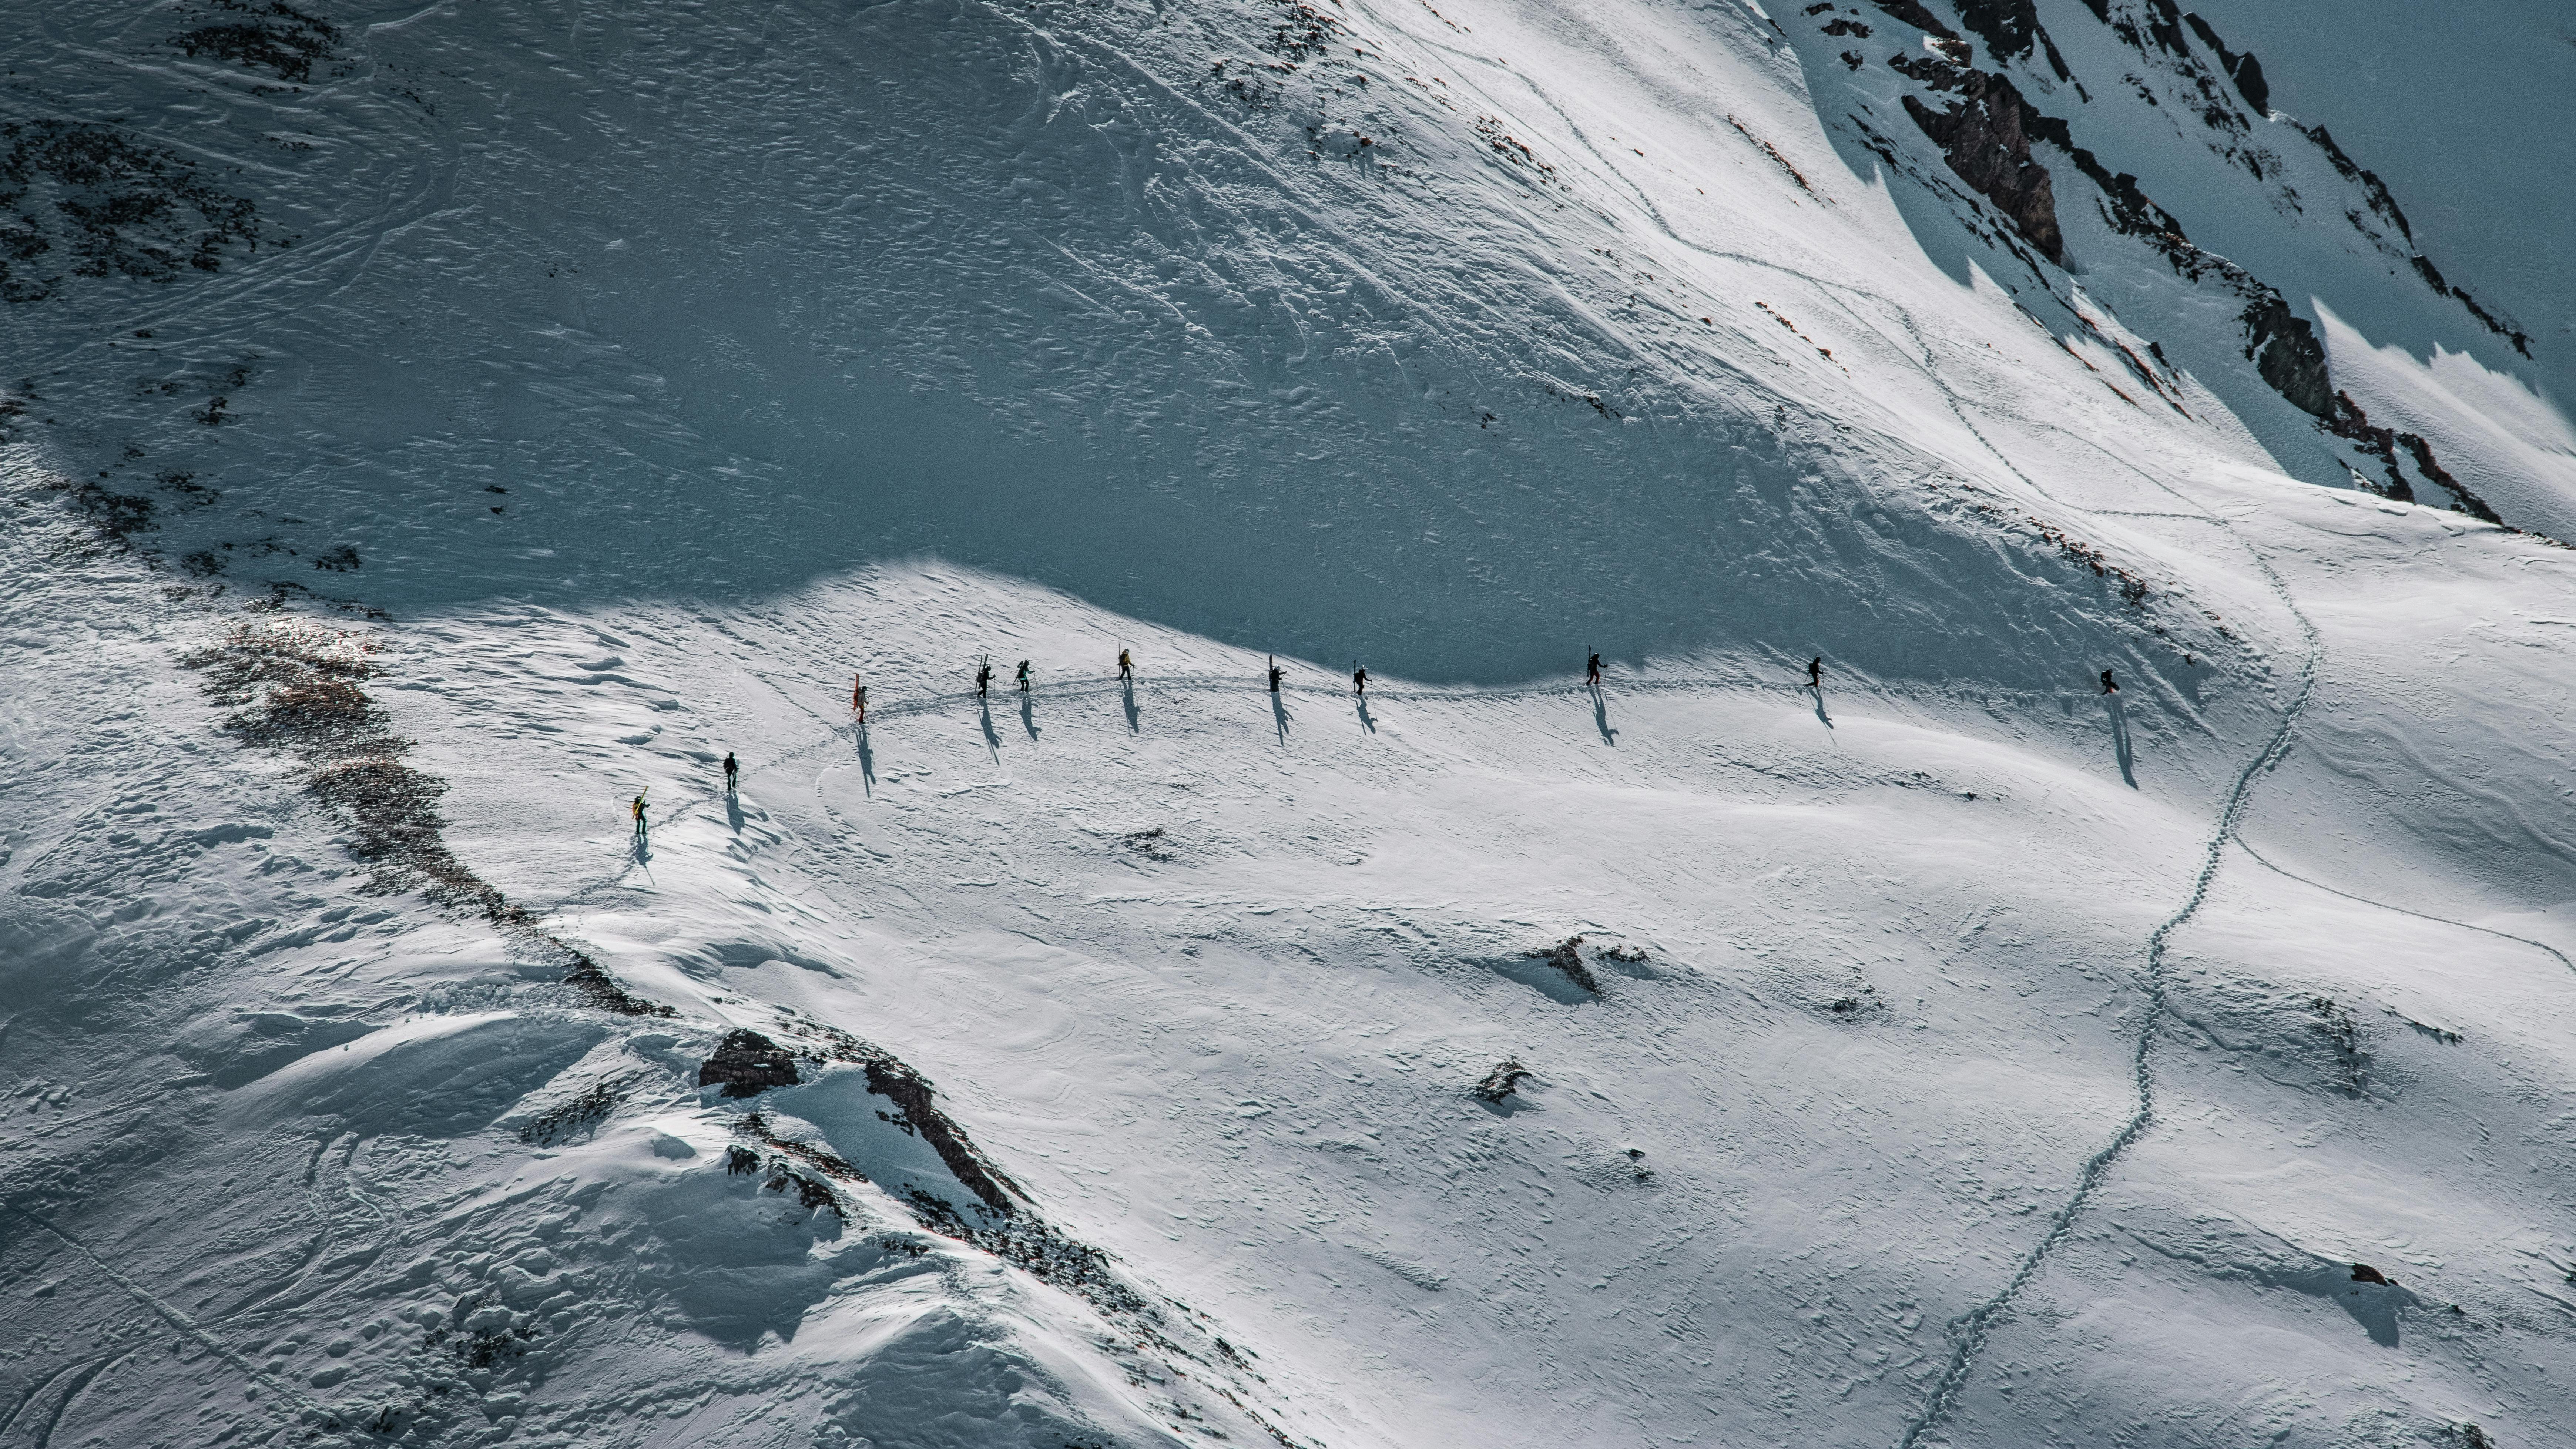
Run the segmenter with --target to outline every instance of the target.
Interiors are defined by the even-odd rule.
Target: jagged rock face
[[[770,1039],[755,1031],[737,1029],[726,1034],[711,1057],[700,1067],[698,1086],[722,1085],[726,1097],[751,1097],[768,1088],[798,1085],[800,1078],[793,1057]]]
[[[1913,96],[1904,97],[1905,110],[1941,149],[1953,173],[2011,218],[2019,233],[2052,262],[2064,265],[2063,237],[2054,207],[2053,183],[2049,172],[2031,158],[2028,109],[2010,82],[1982,71],[1959,72],[1945,89],[1955,88],[1964,98],[1937,112]]]
[[[948,1116],[934,1105],[932,1084],[908,1066],[889,1057],[871,1056],[864,1064],[869,1092],[892,1099],[898,1111],[880,1116],[906,1133],[917,1133],[940,1157],[956,1179],[997,1215],[1008,1218],[1014,1210],[1010,1193],[1020,1191],[1019,1185],[983,1156]]]
[[[1947,39],[1956,39],[1956,33],[1917,0],[1874,0],[1879,9],[1894,18],[1924,31],[1929,35]]]
[[[2300,410],[2323,420],[2333,411],[2334,399],[2324,351],[2308,321],[2295,315],[2277,291],[2253,301],[2242,317],[2247,330],[2247,353],[2264,381]]]
[[[2227,48],[2206,20],[2195,12],[2185,14],[2184,20],[2220,60],[2223,69],[2258,116],[2268,113],[2268,85],[2258,60],[2250,52],[2240,55]]]
[[[2027,58],[2035,43],[2044,49],[2051,67],[2060,80],[2073,80],[2072,72],[2038,18],[2034,0],[1957,0],[1962,24],[1983,39],[1991,56],[1998,58]]]

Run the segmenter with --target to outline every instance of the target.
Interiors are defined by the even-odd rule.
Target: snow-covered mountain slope
[[[189,0],[30,13],[0,66],[0,453],[10,492],[0,983],[11,1111],[0,1131],[0,1444],[1817,1444],[2550,1444],[2568,1439],[2570,856],[2562,841],[2576,494],[2561,196],[2526,177],[2569,102],[2552,10],[2503,4],[2436,38],[2398,6],[2180,11],[2160,0],[1816,6],[1228,3],[340,7]]]

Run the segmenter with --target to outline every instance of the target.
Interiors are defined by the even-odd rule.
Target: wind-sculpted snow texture
[[[1999,1445],[2543,1445],[2569,1442],[2571,861],[2561,729],[2576,691],[2576,433],[2567,420],[2566,196],[2524,173],[2569,104],[2553,10],[2503,3],[2430,37],[2413,8],[1911,0],[1781,9],[1499,0],[365,5],[185,0],[31,10],[0,44],[0,1093],[0,1445]]]

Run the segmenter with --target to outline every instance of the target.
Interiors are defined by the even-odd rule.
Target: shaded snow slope
[[[2311,49],[2271,19],[2140,4],[1703,8],[1525,3],[301,8],[184,3],[33,15],[0,82],[6,731],[0,731],[0,1175],[0,1443],[839,1444],[2543,1444],[2566,1440],[2568,958],[2570,557],[2563,282],[2513,260],[2562,204],[2437,158],[2560,105],[2525,55],[2425,148],[2319,97],[2408,22],[2366,6]],[[2485,83],[2450,38],[2423,59],[2408,106]],[[2324,123],[2411,220],[2400,230],[2301,126]],[[2268,109],[2214,49],[2259,50]]]

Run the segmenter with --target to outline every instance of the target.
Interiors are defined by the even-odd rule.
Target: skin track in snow
[[[2171,15],[2150,4],[1756,10],[1522,0],[590,8],[526,0],[392,12],[187,3],[36,10],[8,33],[0,186],[11,366],[0,378],[0,1218],[0,1438],[70,1443],[1177,1446],[2136,1444],[2161,1449],[2572,1441],[2562,1112],[2576,1047],[2564,721],[2576,715],[2576,554],[2465,512],[2565,536],[2570,457],[2562,189],[2534,183],[2559,19],[2518,0],[2436,27],[2395,4]],[[2010,81],[2066,265],[1991,206],[1906,109],[1948,113],[1966,70]],[[224,704],[190,664],[243,628],[367,640],[364,678],[315,666]],[[982,658],[1035,661],[1016,727],[964,689]],[[603,1011],[541,935],[663,1015]]]

